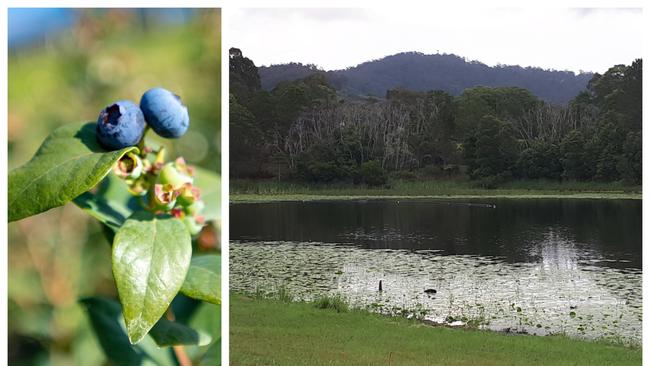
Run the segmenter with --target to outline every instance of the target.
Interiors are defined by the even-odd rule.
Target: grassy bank
[[[399,180],[395,181],[388,187],[377,188],[349,185],[308,185],[296,183],[279,183],[275,181],[263,181],[231,180],[230,200],[236,202],[271,201],[287,201],[339,199],[406,198],[563,198],[590,199],[641,199],[641,187],[625,185],[619,182],[606,183],[592,182],[523,181],[515,181],[504,184],[496,189],[486,189],[478,187],[472,182],[464,180],[441,180],[409,181]]]
[[[321,309],[310,303],[288,303],[277,300],[252,298],[234,294],[231,298],[230,321],[230,353],[231,365],[394,365],[641,365],[641,350],[600,343],[586,342],[557,336],[543,337],[519,335],[515,336],[486,331],[433,327],[401,318],[391,318],[359,311],[339,312],[331,308]]]

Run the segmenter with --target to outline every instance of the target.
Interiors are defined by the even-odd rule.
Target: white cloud
[[[429,53],[452,53],[491,65],[499,63],[577,71],[581,70],[603,72],[613,65],[623,63],[627,64],[642,56],[642,15],[640,9],[595,9],[591,8],[571,9],[542,8],[538,9],[440,8],[425,8],[398,7],[369,9],[234,9],[229,20],[231,45],[239,48],[258,65],[292,62],[314,63],[327,70],[343,68],[399,52],[414,51]]]

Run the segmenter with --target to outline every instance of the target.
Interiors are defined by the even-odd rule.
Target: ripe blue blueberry
[[[143,94],[140,104],[141,109],[149,126],[159,135],[166,138],[177,138],[183,135],[187,130],[189,126],[189,117],[187,107],[182,104],[180,97],[165,89],[161,88],[152,88]]]
[[[117,150],[126,147],[135,145],[139,142],[143,135],[145,127],[145,122],[143,114],[139,107],[132,102],[127,100],[123,100],[111,104],[101,111],[97,123],[97,134],[98,140],[103,147],[109,150]]]

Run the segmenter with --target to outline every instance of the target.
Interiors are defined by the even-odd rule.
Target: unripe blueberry
[[[175,167],[174,163],[168,163],[163,166],[160,172],[158,179],[158,183],[164,185],[169,185],[175,190],[179,189],[185,184],[193,182],[193,178],[181,172]]]
[[[108,106],[101,111],[97,122],[97,137],[100,144],[108,150],[116,150],[135,145],[141,140],[145,127],[145,122],[143,114],[139,107],[130,101],[123,100],[114,103]]]
[[[161,136],[167,138],[177,138],[183,135],[187,130],[189,126],[189,117],[187,107],[182,104],[180,97],[165,89],[159,88],[153,88],[145,92],[140,101],[140,106],[147,122],[156,133]]]

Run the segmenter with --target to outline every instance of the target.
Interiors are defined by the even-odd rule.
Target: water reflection
[[[409,249],[413,250],[434,249],[444,250],[444,254],[468,254],[498,256],[511,263],[522,262],[539,262],[540,243],[546,243],[548,235],[558,235],[575,247],[579,257],[603,260],[603,266],[641,268],[641,202],[637,200],[558,200],[554,199],[526,200],[501,199],[497,200],[476,200],[461,203],[429,200],[388,200],[343,202],[339,201],[295,203],[236,204],[231,206],[231,238],[238,240],[281,240],[306,242],[351,243],[367,249]]]

